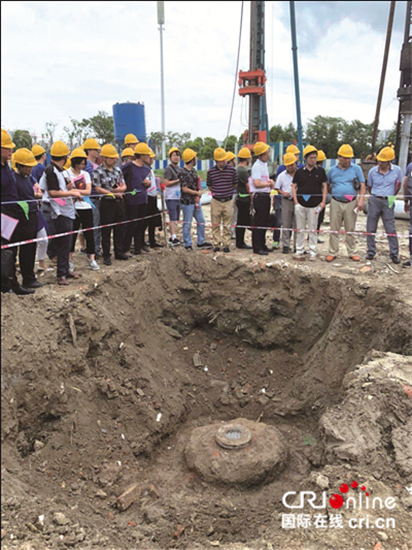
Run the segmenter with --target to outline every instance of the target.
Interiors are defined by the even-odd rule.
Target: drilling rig
[[[244,144],[251,144],[257,141],[262,141],[267,142],[269,129],[268,121],[266,95],[265,50],[265,1],[251,1],[250,47],[250,69],[247,71],[239,71],[239,95],[242,97],[249,97],[249,112],[248,129],[244,134]]]
[[[395,152],[398,159],[398,164],[404,174],[407,165],[409,148],[411,126],[412,110],[412,2],[407,0],[404,40],[401,52],[400,65],[400,70],[401,74],[400,81],[400,86],[397,93],[399,101],[399,110],[396,133],[396,137]]]

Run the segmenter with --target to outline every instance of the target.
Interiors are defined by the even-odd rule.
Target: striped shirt
[[[235,168],[228,165],[221,171],[216,165],[207,171],[207,185],[209,188],[213,197],[217,199],[232,198],[236,187],[238,183],[238,176]]]

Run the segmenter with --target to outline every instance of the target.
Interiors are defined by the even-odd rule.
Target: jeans
[[[205,220],[202,209],[202,207],[199,203],[199,209],[195,209],[196,204],[191,204],[189,205],[181,205],[183,212],[183,234],[184,246],[187,247],[192,246],[191,231],[192,220],[194,216],[197,223],[197,245],[199,246],[205,242]]]
[[[67,235],[54,239],[57,253],[57,278],[66,277],[69,270],[69,256],[72,239],[72,235]],[[73,219],[59,215],[54,221],[54,226],[57,234],[64,233],[72,231],[73,225]]]
[[[394,211],[394,205],[389,208],[388,200],[379,198],[375,195],[371,195],[368,202],[367,231],[369,233],[376,233],[376,231],[378,226],[379,218],[382,218],[385,231],[387,234],[392,235],[387,237],[389,244],[390,256],[399,256],[399,246],[396,231]],[[368,254],[376,255],[376,244],[375,235],[367,235],[367,250]]]

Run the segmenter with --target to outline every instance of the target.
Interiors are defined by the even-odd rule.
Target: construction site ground
[[[228,254],[196,250],[189,252],[182,247],[162,249],[89,272],[86,257],[77,252],[74,265],[84,276],[66,288],[55,285],[55,271],[44,272],[38,279],[46,285],[31,296],[2,295],[2,547],[6,550],[82,549],[123,550],[203,549],[240,550],[412,550],[412,271],[389,262],[387,238],[378,238],[378,257],[367,266],[365,237],[358,238],[361,263],[349,261],[342,241],[339,258],[330,264],[326,262],[328,236],[324,235],[317,261],[298,262],[278,250],[265,257],[234,249]],[[288,451],[282,470],[252,486],[202,478],[199,472],[189,469],[184,453],[194,429],[242,419],[277,428]],[[363,488],[373,497],[396,499],[392,509],[313,509],[307,501],[301,509],[287,509],[282,501],[286,492],[314,491],[318,496],[340,494],[341,485],[359,482],[348,494],[359,499]],[[312,525],[290,527],[282,524],[284,514],[306,515]],[[374,527],[350,528],[347,520],[367,516]],[[397,220],[398,233],[408,235],[409,221]],[[408,259],[408,239],[400,239],[402,261]],[[314,526],[315,514],[326,514],[328,525]],[[343,526],[330,527],[332,514],[341,514]],[[395,521],[377,529],[377,518]],[[358,229],[364,230],[367,217],[359,215]],[[209,222],[209,205],[203,209]]]

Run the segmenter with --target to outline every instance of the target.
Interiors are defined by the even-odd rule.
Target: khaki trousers
[[[355,211],[357,204],[356,200],[346,203],[339,202],[332,198],[330,205],[330,231],[340,231],[343,223],[345,231],[351,232],[355,231],[356,225],[357,214]],[[334,256],[338,256],[340,235],[338,234],[331,234],[329,241],[329,253]],[[356,239],[354,235],[349,235],[345,235],[345,239],[348,255],[350,257],[356,254]]]
[[[231,225],[233,209],[233,200],[225,202],[221,202],[213,198],[211,199],[211,217],[212,225],[213,245],[216,247],[229,247],[231,239]],[[223,222],[223,228],[220,226]]]

